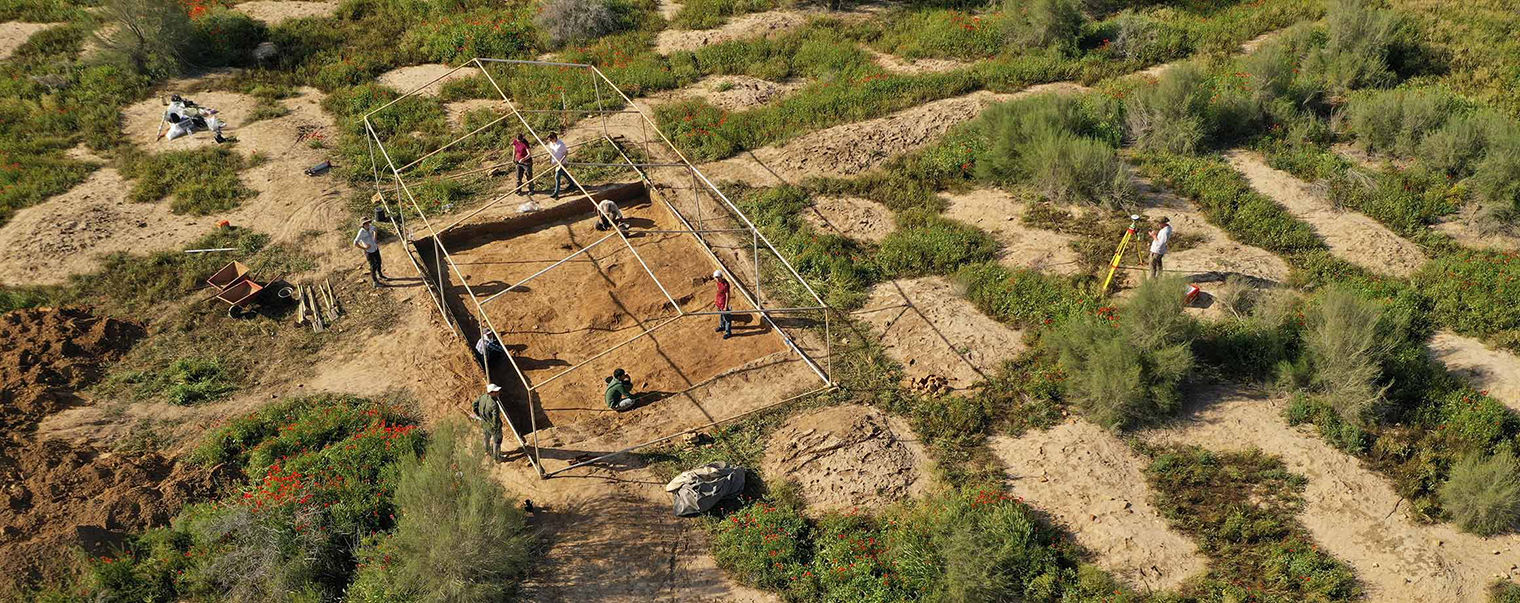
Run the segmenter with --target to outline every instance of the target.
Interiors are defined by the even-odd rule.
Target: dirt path
[[[945,377],[951,389],[964,389],[985,378],[1001,362],[1012,358],[1024,349],[1022,332],[998,322],[982,313],[966,299],[955,283],[942,276],[884,282],[873,287],[864,309],[853,312],[853,317],[867,323],[889,356],[903,365],[907,377],[911,382],[931,375]]]
[[[703,99],[714,106],[727,111],[739,111],[755,107],[780,98],[802,86],[802,82],[775,82],[743,75],[725,75],[704,78],[692,85],[672,91],[652,95],[648,100],[655,104],[677,100],[696,98]]]
[[[1236,149],[1228,154],[1230,164],[1244,175],[1254,189],[1284,205],[1290,213],[1310,224],[1337,256],[1378,273],[1404,277],[1416,271],[1427,258],[1417,245],[1399,236],[1371,218],[1357,212],[1338,210],[1309,184],[1287,173],[1270,167],[1258,153]]]
[[[454,72],[455,66],[432,63],[401,67],[382,74],[376,78],[378,83],[402,93],[407,93],[425,86],[418,94],[424,96],[436,96],[440,93],[442,85],[453,80],[471,77],[478,74],[480,70],[473,68],[464,68]]]
[[[1196,246],[1170,253],[1165,257],[1165,270],[1183,272],[1194,278],[1205,275],[1222,279],[1231,275],[1279,283],[1286,281],[1290,270],[1286,262],[1280,257],[1269,251],[1234,241],[1222,230],[1208,222],[1206,217],[1190,202],[1146,180],[1137,178],[1137,188],[1140,192],[1140,205],[1147,220],[1169,217],[1175,233],[1201,235],[1204,240]],[[1141,253],[1148,252],[1149,241],[1141,231]]]
[[[21,46],[34,34],[57,24],[49,23],[4,22],[0,24],[0,61],[9,58],[14,51]]]
[[[1173,426],[1141,433],[1150,442],[1195,445],[1217,450],[1239,450],[1257,448],[1282,457],[1290,471],[1308,477],[1304,509],[1300,517],[1317,542],[1336,557],[1349,563],[1368,586],[1368,601],[1485,601],[1487,584],[1498,575],[1517,575],[1513,568],[1520,557],[1520,535],[1486,538],[1460,533],[1450,524],[1420,525],[1400,511],[1404,503],[1384,478],[1362,467],[1356,459],[1329,446],[1308,427],[1289,427],[1281,415],[1286,402],[1229,390],[1201,393],[1190,415]]]
[[[892,212],[883,205],[869,200],[852,197],[826,197],[815,199],[809,211],[803,212],[803,218],[823,232],[841,235],[858,240],[878,244],[896,228]]]
[[[339,2],[291,0],[255,0],[237,4],[232,8],[256,20],[262,21],[271,26],[278,25],[288,20],[303,18],[317,18],[331,16],[338,10]]]
[[[634,460],[625,465],[578,470],[569,476],[540,481],[520,458],[499,465],[495,472],[511,491],[550,509],[534,516],[530,523],[548,541],[548,547],[524,589],[523,600],[550,603],[592,601],[606,602],[699,601],[778,602],[777,596],[736,584],[718,567],[708,553],[707,537],[696,520],[677,518],[672,514],[670,496],[663,491],[664,481]]]
[[[768,146],[730,159],[702,165],[703,171],[716,178],[741,180],[756,186],[770,186],[813,176],[850,176],[880,165],[888,158],[926,145],[958,124],[971,120],[991,104],[1047,92],[1075,92],[1083,89],[1076,84],[1061,82],[1034,86],[1013,94],[999,94],[983,91],[924,104],[878,118],[835,126],[804,135],[779,145]]]
[[[1511,408],[1520,411],[1520,357],[1503,350],[1492,349],[1479,340],[1447,331],[1437,332],[1428,346],[1433,357],[1443,363],[1451,371],[1466,378],[1474,387],[1497,399]]]
[[[1150,501],[1152,494],[1143,475],[1147,462],[1112,433],[1090,423],[1075,419],[1043,431],[1030,431],[1017,438],[1002,436],[991,439],[991,448],[1007,468],[1013,493],[1036,507],[1045,510],[1074,535],[1077,542],[1095,554],[1097,564],[1131,584],[1148,591],[1176,589],[1186,578],[1203,573],[1207,562],[1191,539],[1172,530]]]
[[[1071,246],[1074,237],[1024,225],[1021,220],[1027,209],[1027,204],[1014,199],[1008,193],[994,189],[976,189],[968,192],[943,195],[950,202],[944,216],[969,224],[987,232],[1003,244],[1000,262],[1011,267],[1035,269],[1042,272],[1068,275],[1080,272],[1076,253]]]
[[[678,51],[694,51],[703,47],[739,39],[772,36],[800,27],[806,23],[813,15],[806,12],[791,10],[774,10],[737,16],[717,28],[705,30],[690,30],[668,29],[660,32],[656,39],[656,52],[667,54]]]
[[[918,59],[904,59],[892,54],[884,53],[868,47],[862,46],[863,50],[870,55],[877,64],[888,71],[903,74],[942,73],[971,67],[971,64],[951,59],[922,58]]]
[[[930,461],[921,442],[904,419],[887,415],[869,406],[843,405],[828,407],[791,416],[770,437],[763,465],[764,476],[774,484],[789,480],[796,483],[811,513],[880,508],[906,498],[915,498],[928,490]]]

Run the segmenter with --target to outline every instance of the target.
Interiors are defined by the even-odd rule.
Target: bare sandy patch
[[[191,149],[217,145],[212,132],[200,131],[172,140],[157,137],[167,130],[167,126],[163,121],[169,95],[185,88],[193,87],[195,80],[182,80],[168,86],[162,96],[146,99],[122,109],[122,127],[127,140],[150,152]],[[240,93],[219,91],[180,94],[203,108],[216,110],[218,118],[224,123],[223,132],[226,137],[238,137],[241,128],[249,122],[260,101],[254,97]]]
[[[461,68],[456,71],[455,66],[433,63],[401,67],[382,74],[377,78],[378,83],[403,93],[407,93],[417,90],[420,96],[437,96],[444,84],[452,80],[468,78],[480,74],[479,70],[472,67]]]
[[[332,15],[338,10],[338,2],[330,2],[294,0],[257,0],[237,4],[232,8],[256,20],[262,21],[272,26],[294,19],[327,17]]]
[[[1203,236],[1203,242],[1193,247],[1169,253],[1165,257],[1165,270],[1185,273],[1192,278],[1208,277],[1202,280],[1221,280],[1231,275],[1280,283],[1287,279],[1290,269],[1283,259],[1272,252],[1232,240],[1225,232],[1208,222],[1207,218],[1190,202],[1146,180],[1136,178],[1142,210],[1149,222],[1162,217],[1168,217],[1176,234],[1195,234]],[[1139,232],[1141,258],[1148,258],[1149,241],[1144,232]]]
[[[1368,587],[1368,601],[1485,601],[1487,584],[1498,576],[1511,576],[1520,550],[1520,535],[1484,538],[1462,533],[1449,524],[1420,525],[1400,511],[1404,502],[1384,478],[1363,467],[1356,459],[1326,444],[1309,426],[1289,427],[1281,415],[1287,402],[1229,390],[1210,392],[1189,416],[1170,427],[1141,433],[1150,442],[1201,446],[1210,449],[1235,451],[1256,448],[1281,457],[1290,471],[1306,476],[1305,507],[1299,517],[1321,547],[1350,564]]]
[[[972,66],[971,64],[951,59],[922,58],[916,59],[906,59],[866,47],[862,47],[880,67],[888,71],[903,74],[943,73]]]
[[[1337,256],[1378,273],[1404,277],[1413,273],[1427,260],[1422,250],[1415,244],[1399,236],[1371,218],[1356,212],[1338,210],[1309,184],[1287,173],[1268,166],[1260,155],[1254,152],[1237,150],[1228,154],[1230,164],[1244,175],[1254,189],[1282,204],[1292,214],[1310,224]]]
[[[215,222],[214,218],[172,215],[166,203],[135,203],[126,198],[131,186],[114,168],[102,168],[91,174],[81,184],[40,204],[22,209],[0,229],[0,283],[12,285],[29,284],[41,285],[62,284],[71,276],[92,272],[99,266],[99,256],[115,252],[141,252],[179,247],[210,231]]]
[[[693,51],[706,46],[739,39],[772,36],[802,26],[811,18],[808,13],[791,10],[775,10],[736,16],[718,28],[703,30],[689,30],[667,29],[660,32],[656,40],[656,52],[667,54],[678,51]]]
[[[909,380],[915,381],[930,375],[944,377],[951,389],[964,389],[985,378],[1000,363],[1014,357],[1023,350],[1022,333],[985,315],[963,296],[956,284],[944,277],[926,277],[885,282],[872,287],[865,309],[852,313],[854,317],[872,326],[887,354],[902,365]]]
[[[1078,543],[1095,554],[1097,564],[1130,583],[1151,590],[1170,590],[1205,570],[1206,560],[1191,539],[1171,529],[1150,500],[1152,496],[1144,475],[1145,460],[1112,433],[1086,421],[1073,420],[1043,431],[1030,431],[1017,438],[998,436],[992,439],[991,448],[1008,470],[1013,493],[1036,507],[1047,511],[1071,532]]]
[[[703,99],[714,106],[727,111],[739,111],[759,106],[780,98],[800,87],[802,83],[794,82],[779,83],[743,75],[710,76],[690,86],[651,97],[650,101],[663,102],[695,98]]]
[[[921,444],[904,421],[867,406],[843,405],[801,413],[788,418],[770,437],[762,467],[768,480],[774,483],[796,481],[809,510],[817,512],[878,508],[922,494],[928,487],[928,458]]]
[[[1488,347],[1482,341],[1447,331],[1436,332],[1428,346],[1433,357],[1444,364],[1450,371],[1465,378],[1476,388],[1499,400],[1511,408],[1520,411],[1520,358],[1509,352]]]
[[[1047,273],[1071,275],[1080,272],[1076,253],[1071,246],[1074,237],[1052,231],[1031,227],[1021,223],[1028,206],[1007,193],[997,189],[976,189],[968,192],[943,195],[949,202],[945,216],[974,226],[989,233],[1003,245],[999,262],[1011,267],[1032,269]]]
[[[890,210],[881,204],[869,200],[851,197],[826,197],[815,200],[809,211],[803,213],[803,218],[822,231],[840,235],[867,242],[878,243],[887,237],[895,228],[894,219]]]
[[[781,184],[787,179],[815,176],[850,176],[878,166],[891,156],[919,148],[938,138],[954,126],[974,118],[991,104],[1035,94],[1054,92],[1073,92],[1081,89],[1079,85],[1063,82],[1033,86],[1014,94],[1000,94],[984,91],[927,103],[878,118],[836,126],[803,135],[780,145],[768,146],[734,158],[704,165],[704,172],[761,186]]]
[[[31,36],[40,31],[57,25],[50,23],[4,22],[0,22],[0,61],[9,58],[14,51],[25,43]]]
[[[1449,235],[1464,247],[1505,251],[1520,251],[1520,227],[1503,222],[1493,215],[1490,210],[1477,203],[1468,203],[1455,213],[1445,217],[1432,227],[1439,232]]]

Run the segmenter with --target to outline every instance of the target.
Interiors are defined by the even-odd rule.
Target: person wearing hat
[[[618,411],[627,410],[635,404],[632,395],[633,385],[631,379],[622,368],[617,368],[610,377],[605,378],[605,400],[609,408]]]
[[[372,219],[367,217],[362,220],[360,228],[353,242],[354,246],[364,251],[367,259],[373,286],[379,288],[381,280],[390,280],[383,274],[381,254],[377,239],[377,232]]]
[[[1167,217],[1162,217],[1157,222],[1158,229],[1151,231],[1152,242],[1150,246],[1150,255],[1149,260],[1150,274],[1151,278],[1158,276],[1163,269],[1163,260],[1168,250],[1168,246],[1173,230]]]
[[[485,393],[476,399],[474,405],[474,413],[476,418],[481,421],[484,434],[484,441],[488,455],[497,462],[504,460],[500,451],[500,445],[502,437],[502,421],[499,404],[501,387],[493,383],[488,385]]]
[[[712,276],[716,284],[715,306],[719,313],[719,325],[714,332],[724,332],[723,339],[732,337],[732,323],[729,305],[731,287],[721,270],[715,270]]]

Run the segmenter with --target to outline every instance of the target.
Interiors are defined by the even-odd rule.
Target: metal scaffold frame
[[[463,289],[474,317],[491,332],[498,332],[486,308],[489,303],[531,281],[552,274],[554,269],[616,237],[660,290],[673,313],[647,321],[640,332],[536,383],[529,378],[510,351],[505,357],[525,393],[530,441],[520,434],[499,401],[498,408],[529,462],[542,478],[758,413],[794,400],[838,387],[832,377],[829,307],[756,225],[663,134],[651,118],[594,65],[544,61],[475,58],[365,114],[362,119],[369,145],[378,202],[382,205],[398,235],[407,243],[406,252],[451,330],[462,338],[467,336],[447,307],[444,276],[451,273]],[[731,313],[757,315],[820,380],[819,388],[732,416],[668,434],[551,471],[544,469],[538,438],[537,413],[544,411],[537,392],[542,388],[615,351],[650,336],[666,326],[683,319],[716,315],[717,311],[686,311],[671,294],[629,239],[649,235],[691,235],[718,270],[722,271],[751,309],[732,309]],[[512,121],[513,117],[552,164],[527,182],[562,170],[595,214],[610,221],[573,169],[577,167],[626,167],[643,183],[652,203],[664,207],[681,227],[624,232],[620,227],[505,289],[482,298],[473,289],[443,243],[442,234],[509,198],[512,193],[502,194],[440,228],[432,221],[404,174],[422,162],[494,126]],[[506,105],[507,113],[398,167],[371,118],[464,69],[477,69]],[[519,108],[486,67],[547,68],[585,71],[595,92],[596,108]],[[601,118],[602,136],[576,145],[605,140],[618,150],[622,163],[562,161],[556,158],[525,115],[558,114],[566,118]],[[775,321],[775,316],[814,313],[822,315],[822,363],[808,354],[793,336]],[[650,174],[653,169],[674,169],[683,181],[689,173],[698,215],[694,224],[660,189],[678,189],[656,182]],[[768,272],[801,286],[789,290],[804,303],[780,307],[766,307],[761,289],[763,252],[779,261]],[[635,161],[609,132],[608,116],[636,115],[642,136],[643,161]],[[753,274],[743,275],[733,269],[716,253],[712,236],[741,241],[753,250]],[[701,215],[703,194],[716,203],[722,218],[737,224],[721,228],[703,228],[712,218]],[[409,207],[425,228],[414,238],[401,218],[403,205]],[[431,276],[424,258],[412,248],[418,241],[430,239],[435,250]],[[488,363],[481,362],[486,383],[493,382]],[[720,375],[686,389],[686,393],[724,377]],[[755,290],[751,292],[740,276],[752,276]],[[615,94],[603,97],[603,87]],[[489,166],[468,172],[492,170]]]

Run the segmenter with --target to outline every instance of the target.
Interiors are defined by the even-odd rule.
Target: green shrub
[[[193,37],[185,53],[186,63],[199,67],[246,66],[253,63],[252,51],[267,37],[267,30],[263,23],[256,21],[242,13],[224,9],[215,9],[193,20]]]
[[[1166,72],[1155,86],[1139,88],[1125,107],[1125,116],[1129,131],[1138,149],[1188,154],[1197,149],[1208,133],[1205,115],[1208,105],[1209,86],[1204,71],[1193,64],[1184,64]]]
[[[1512,449],[1506,448],[1485,459],[1478,455],[1470,455],[1454,466],[1447,481],[1439,491],[1442,504],[1463,530],[1485,536],[1520,530],[1520,463]]]
[[[1067,51],[1075,51],[1085,19],[1077,0],[1035,0],[1023,7],[1022,22],[1018,19],[1013,20],[1016,28],[1011,36],[1016,43],[1038,47],[1057,46]]]
[[[1309,384],[1324,395],[1344,421],[1366,427],[1379,412],[1384,401],[1384,392],[1381,385],[1383,364],[1391,355],[1398,340],[1391,325],[1396,319],[1382,304],[1368,300],[1340,287],[1332,287],[1323,291],[1305,314],[1304,348],[1310,367]]]
[[[1437,322],[1464,334],[1489,338],[1498,338],[1520,329],[1520,309],[1514,302],[1520,293],[1520,254],[1487,250],[1464,250],[1436,257],[1424,265],[1414,279],[1420,290],[1433,301],[1432,315]]]
[[[394,496],[397,512],[396,529],[360,552],[360,569],[345,599],[354,602],[418,600],[473,601],[496,601],[510,598],[533,562],[534,538],[527,528],[525,512],[491,475],[474,437],[474,426],[457,421],[436,427],[423,458],[402,458]]]
[[[1323,52],[1316,54],[1312,70],[1323,75],[1331,95],[1339,95],[1356,88],[1390,86],[1397,78],[1394,67],[1400,53],[1408,50],[1404,46],[1417,35],[1403,16],[1392,11],[1373,8],[1371,0],[1331,0],[1327,10],[1328,38]]]
[[[1499,204],[1501,209],[1512,215],[1520,213],[1520,144],[1509,144],[1488,150],[1481,162],[1476,165],[1472,180],[1473,188],[1479,197]],[[1511,218],[1511,222],[1517,221]]]
[[[1080,202],[1116,207],[1128,204],[1134,195],[1127,173],[1115,150],[1121,136],[1117,126],[1118,105],[1102,95],[1074,96],[1048,93],[989,108],[979,120],[978,127],[989,141],[984,152],[975,158],[975,169],[978,177],[1001,183],[1028,181],[1057,202]]]
[[[253,196],[253,192],[241,183],[239,171],[245,167],[245,160],[236,152],[224,147],[207,147],[199,149],[166,152],[150,155],[129,155],[122,163],[122,174],[136,181],[128,197],[135,202],[154,202],[172,195],[170,207],[175,214],[208,215],[235,208],[241,200]]]
[[[1406,156],[1415,154],[1425,137],[1437,132],[1461,105],[1456,97],[1437,89],[1416,88],[1381,91],[1371,91],[1353,96],[1346,106],[1346,121],[1348,129],[1367,150],[1395,153]]]
[[[104,12],[113,25],[99,39],[109,58],[122,61],[137,73],[159,78],[177,75],[183,68],[196,37],[195,28],[183,4],[174,0],[109,0],[103,4]]]
[[[551,0],[544,3],[534,21],[553,47],[569,44],[580,44],[630,27],[633,23],[632,6],[623,0]]]
[[[770,10],[778,7],[779,3],[774,0],[692,0],[682,4],[680,9],[674,17],[672,24],[683,29],[711,29],[723,24],[731,17]]]
[[[1501,581],[1496,583],[1490,588],[1489,599],[1489,603],[1520,603],[1520,586],[1513,582]]]
[[[995,319],[1023,328],[1035,328],[1064,321],[1075,316],[1094,313],[1098,305],[1098,298],[1090,295],[1071,280],[1026,269],[1013,269],[996,263],[969,264],[958,271],[957,277],[966,289],[966,297],[982,311]]]
[[[1042,337],[1042,345],[1056,355],[1058,364],[1066,377],[1064,384],[1066,396],[1094,422],[1113,429],[1120,429],[1151,422],[1175,410],[1181,401],[1177,386],[1192,368],[1193,358],[1189,343],[1194,336],[1194,323],[1182,310],[1181,281],[1177,279],[1149,279],[1141,285],[1133,298],[1126,301],[1121,308],[1101,307],[1096,316],[1080,316],[1059,325]]]
[[[535,49],[533,42],[533,27],[524,5],[510,8],[483,8],[440,15],[436,18],[412,26],[406,29],[402,43],[428,60],[456,64],[477,57],[512,59],[529,57]]]
[[[914,11],[887,21],[882,34],[872,43],[879,50],[909,59],[926,58],[942,58],[968,61],[983,60],[1002,53],[1008,43],[1008,36],[1013,18],[1005,11],[978,14],[952,9],[927,9]]]
[[[927,212],[908,212],[897,215],[897,228],[882,241],[876,257],[881,268],[896,276],[913,276],[931,274],[948,274],[967,264],[984,262],[992,258],[998,249],[998,244],[989,234],[977,228]]]
[[[807,571],[811,550],[812,528],[797,508],[790,505],[759,501],[735,512],[716,524],[712,536],[712,553],[719,566],[735,574],[739,581],[748,585],[775,590],[786,590],[793,580]]]

